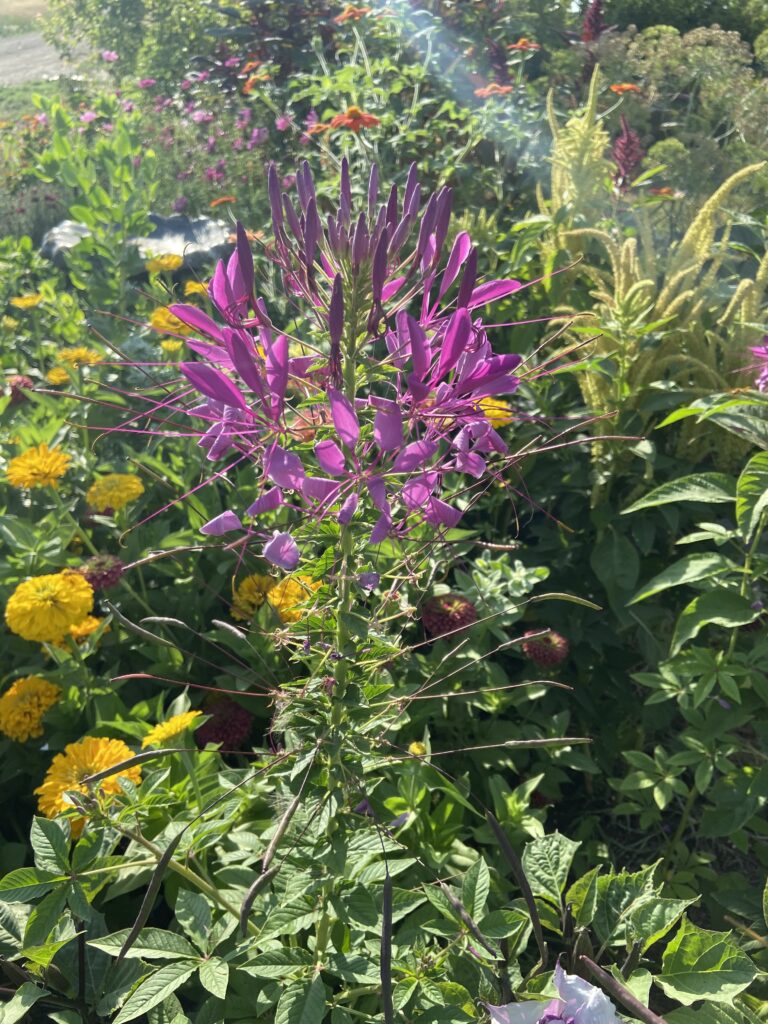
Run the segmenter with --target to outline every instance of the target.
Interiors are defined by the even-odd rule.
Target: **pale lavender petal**
[[[380,574],[373,572],[364,572],[357,575],[357,582],[363,590],[370,591],[376,588],[380,581]]]
[[[401,447],[403,439],[403,426],[402,415],[397,405],[393,403],[389,409],[381,409],[377,411],[374,422],[374,438],[379,448],[383,451],[392,451],[397,450]]]
[[[323,471],[332,475],[339,475],[343,473],[345,468],[345,456],[337,444],[333,440],[327,439],[316,444],[314,450],[319,464]]]
[[[231,511],[225,511],[202,526],[199,531],[203,534],[213,536],[220,536],[228,532],[243,529],[243,524],[237,515]]]
[[[421,439],[406,446],[397,456],[392,467],[395,473],[415,471],[433,456],[438,449],[438,444]]]
[[[544,1013],[548,1004],[536,1001],[531,1002],[512,1003],[505,1006],[494,1006],[486,1004],[492,1024],[537,1024]]]
[[[563,1004],[563,1016],[575,1018],[576,1024],[621,1024],[609,999],[601,990],[576,975],[568,975],[558,964],[555,970],[554,983]]]
[[[227,405],[247,410],[247,404],[243,396],[230,379],[213,367],[202,363],[180,363],[179,367],[184,376],[203,394]]]
[[[306,477],[302,484],[302,494],[306,498],[322,502],[333,501],[338,494],[341,485],[336,481],[318,477]]]
[[[288,367],[289,361],[288,354],[289,344],[287,336],[281,334],[268,348],[266,352],[266,375],[272,398],[272,410],[274,416],[281,413],[288,380]]]
[[[265,471],[270,480],[279,487],[300,490],[305,476],[305,472],[300,458],[295,454],[286,451],[276,444],[265,454]]]
[[[377,544],[386,539],[389,534],[391,527],[391,516],[385,511],[380,517],[374,527],[370,539],[370,543]]]
[[[367,487],[374,505],[381,511],[389,515],[389,503],[387,499],[387,493],[385,481],[380,477],[373,477],[367,481]]]
[[[411,509],[422,508],[426,506],[431,497],[438,480],[438,473],[425,473],[412,478],[402,488],[401,495],[405,505]]]
[[[247,514],[253,516],[276,510],[283,503],[282,492],[277,488],[273,488],[265,492],[250,505],[246,510]]]
[[[359,497],[357,492],[352,492],[347,498],[342,505],[338,515],[338,521],[340,525],[348,525],[351,521],[358,507]]]
[[[266,543],[263,549],[263,557],[272,564],[287,571],[292,571],[296,569],[300,558],[298,546],[289,533],[274,532],[272,539]]]
[[[467,304],[469,309],[473,309],[477,307],[505,297],[519,290],[522,286],[522,282],[512,279],[502,279],[489,282],[474,289]]]
[[[353,406],[347,397],[335,389],[329,387],[328,392],[332,418],[337,431],[342,441],[351,449],[355,448],[359,435],[359,423]]]

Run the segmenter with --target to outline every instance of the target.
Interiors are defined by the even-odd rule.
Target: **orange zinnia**
[[[626,93],[640,93],[641,91],[640,87],[634,84],[628,83],[621,83],[617,84],[612,84],[609,90],[618,95],[622,95]]]
[[[381,121],[376,117],[363,111],[358,106],[351,106],[342,114],[338,114],[331,119],[330,127],[335,129],[341,127],[348,128],[356,134],[360,132],[362,128],[367,128],[379,125]]]
[[[477,97],[484,99],[492,96],[505,95],[513,91],[514,87],[510,85],[504,86],[500,85],[497,83],[493,83],[484,87],[476,89],[473,94]]]
[[[524,50],[531,51],[539,50],[541,48],[539,44],[522,36],[516,43],[508,45],[508,49],[522,51]]]
[[[243,85],[242,93],[247,96],[254,88],[258,82],[267,81],[271,77],[266,72],[261,74],[256,74],[250,75]]]
[[[359,21],[362,17],[370,13],[371,8],[367,6],[356,6],[351,3],[347,5],[342,13],[333,19],[338,24],[342,24],[348,20],[352,20]]]
[[[310,126],[306,129],[306,133],[310,136],[320,134],[330,129],[331,125],[327,123],[318,122]]]
[[[223,204],[228,203],[232,203],[236,201],[236,197],[233,195],[226,195],[213,200],[210,204],[210,208],[215,208]]]
[[[650,194],[656,196],[671,196],[675,195],[674,190],[668,186],[652,188],[649,191]]]

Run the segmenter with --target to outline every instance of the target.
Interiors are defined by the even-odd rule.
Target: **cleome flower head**
[[[49,486],[56,488],[59,480],[69,467],[72,458],[57,446],[50,450],[46,444],[41,444],[36,447],[31,448],[11,460],[6,474],[9,483],[14,487],[29,488]]]
[[[529,1001],[499,1006],[488,1005],[492,1024],[622,1024],[612,1004],[605,994],[599,989],[577,976],[569,975],[557,964],[554,974],[554,984],[559,996],[549,1001]]]
[[[142,741],[142,749],[153,746],[157,746],[184,733],[202,713],[199,709],[175,715],[165,721],[154,726]]]
[[[95,481],[87,491],[86,498],[90,506],[100,513],[104,513],[121,509],[139,497],[144,493],[144,487],[139,477],[133,474],[108,474]]]
[[[47,711],[61,699],[61,688],[40,676],[33,675],[16,680],[0,697],[0,732],[16,742],[23,742],[43,735],[42,719]]]
[[[83,780],[87,777],[112,768],[131,758],[134,754],[122,740],[97,737],[87,737],[79,742],[67,745],[64,751],[54,757],[41,786],[34,791],[38,798],[38,806],[41,813],[49,818],[55,818],[73,806],[65,794],[70,791],[86,794],[89,790]],[[121,792],[120,779],[126,779],[137,785],[141,782],[141,766],[131,766],[105,778],[92,786],[100,796],[106,799]],[[72,836],[78,836],[82,830],[85,818],[79,817],[72,821]]]
[[[91,613],[93,605],[93,588],[81,574],[68,570],[59,573],[44,575],[20,583],[8,600],[5,611],[5,621],[11,631],[26,640],[43,643],[61,641],[68,633],[71,627],[79,624]]]

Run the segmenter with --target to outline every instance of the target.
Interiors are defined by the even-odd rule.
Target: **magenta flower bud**
[[[294,571],[298,565],[300,558],[298,546],[289,533],[274,532],[272,539],[266,543],[263,549],[263,557],[272,564],[289,572]]]
[[[379,189],[379,179],[378,166],[374,163],[371,167],[368,186],[368,216],[370,220],[373,220]]]
[[[295,210],[287,194],[283,193],[282,197],[284,214],[292,234],[298,243],[302,243],[304,235],[301,225]]]
[[[373,257],[371,275],[373,300],[377,303],[381,302],[382,294],[387,272],[388,238],[388,232],[385,226],[376,246]]]
[[[296,179],[297,191],[302,209],[305,213],[311,200],[315,198],[315,194],[314,183],[308,161],[304,160],[297,173]]]
[[[345,156],[342,161],[340,179],[339,219],[339,223],[347,227],[350,225],[352,194],[348,162]]]
[[[332,347],[338,347],[341,341],[344,325],[344,307],[343,284],[341,274],[337,274],[334,279],[328,317],[328,326],[331,344]]]
[[[418,169],[416,163],[414,162],[410,165],[406,182],[403,201],[403,213],[405,214],[412,207],[414,197],[416,197],[416,206],[418,206],[418,194],[420,190],[418,179]]]
[[[208,522],[199,529],[201,534],[213,536],[220,536],[226,533],[243,529],[242,523],[237,515],[231,511],[225,511]]]
[[[353,492],[343,503],[338,515],[338,521],[340,525],[348,525],[351,521],[358,506],[359,498],[357,492]]]
[[[457,302],[457,307],[468,307],[475,285],[477,276],[478,253],[476,247],[472,247],[465,262],[465,267],[458,293]]]
[[[398,193],[397,186],[393,184],[390,190],[386,205],[386,212],[387,224],[391,232],[395,231],[398,221]]]
[[[305,215],[304,238],[304,252],[307,268],[311,268],[314,262],[317,243],[321,228],[316,208],[316,203],[314,197],[310,199]]]

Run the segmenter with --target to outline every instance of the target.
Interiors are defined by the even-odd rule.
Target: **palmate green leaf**
[[[193,946],[180,934],[157,928],[143,928],[136,940],[124,955],[127,958],[168,959],[190,958],[198,955]],[[120,951],[130,930],[123,929],[98,939],[90,940],[88,944],[98,949],[116,956]]]
[[[282,994],[277,1005],[274,1024],[321,1024],[325,1014],[326,998],[326,989],[321,979],[318,975],[311,983],[293,984],[287,987]]]
[[[628,931],[635,940],[641,941],[641,951],[645,952],[656,942],[665,936],[675,925],[689,906],[696,902],[696,899],[682,900],[655,897],[635,908],[629,915]]]
[[[641,587],[628,603],[630,605],[640,602],[669,588],[680,586],[712,577],[739,568],[729,559],[716,553],[698,553],[687,556],[672,564]]]
[[[724,473],[709,472],[692,474],[664,484],[654,489],[621,512],[625,515],[648,508],[685,501],[695,501],[709,503],[724,503],[733,501],[736,496],[735,483],[731,477]]]
[[[16,1024],[24,1019],[34,1004],[50,993],[47,990],[31,982],[24,982],[16,991],[10,1001],[4,1004],[0,1009],[0,1024]]]
[[[462,884],[461,893],[461,902],[471,917],[476,918],[481,915],[487,899],[490,888],[490,874],[483,858],[479,857],[465,874]]]
[[[752,457],[742,472],[737,482],[736,517],[745,544],[750,544],[761,519],[768,508],[768,451],[763,451]]]
[[[684,918],[679,930],[664,952],[661,973],[654,979],[666,995],[687,1006],[701,999],[731,1004],[734,998],[746,989],[758,974],[758,970],[748,955],[731,941],[731,933],[703,930]]]
[[[161,1003],[187,980],[198,969],[198,962],[176,961],[165,965],[152,973],[139,984],[126,1001],[112,1024],[124,1024],[139,1017]]]
[[[523,868],[534,896],[539,896],[559,906],[561,902],[561,895],[566,885],[569,872],[576,851],[581,844],[556,832],[531,841],[525,848],[522,859]]]
[[[53,888],[58,883],[68,882],[67,876],[35,868],[19,868],[0,879],[0,900],[8,903],[21,902],[29,902],[43,896]]]
[[[694,639],[706,625],[713,625],[729,628],[745,625],[753,621],[760,614],[752,608],[748,600],[735,591],[720,587],[697,596],[689,603],[678,618],[670,648],[670,655],[675,656],[688,641]]]
[[[35,858],[35,866],[40,869],[55,872],[69,871],[69,822],[35,817],[32,824],[30,835],[30,839]]]

